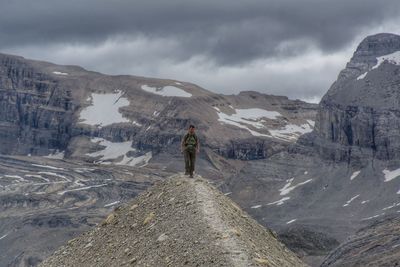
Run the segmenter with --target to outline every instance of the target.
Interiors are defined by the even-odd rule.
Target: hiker
[[[199,151],[199,141],[197,136],[195,133],[195,127],[194,125],[190,125],[188,131],[184,136],[181,143],[181,151],[184,155],[185,165],[185,175],[190,175],[190,178],[193,178],[193,174],[195,167],[196,153],[200,152]]]

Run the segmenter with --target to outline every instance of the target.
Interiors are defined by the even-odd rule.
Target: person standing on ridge
[[[200,147],[198,138],[196,134],[195,133],[195,127],[194,125],[190,125],[188,131],[184,136],[181,143],[181,151],[184,155],[185,165],[185,175],[190,175],[190,178],[193,178],[193,174],[195,167],[196,153],[199,153],[199,149]]]

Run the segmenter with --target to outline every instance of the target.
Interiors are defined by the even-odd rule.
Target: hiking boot
[[[193,174],[190,174],[189,178],[193,178]]]

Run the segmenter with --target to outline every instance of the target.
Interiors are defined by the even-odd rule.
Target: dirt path
[[[196,192],[196,197],[203,214],[206,221],[213,231],[215,231],[217,236],[221,237],[220,241],[218,241],[223,249],[228,254],[226,254],[230,259],[233,266],[250,266],[252,265],[248,257],[248,256],[239,240],[236,237],[235,233],[235,229],[229,226],[222,218],[219,210],[215,206],[215,199],[214,192],[202,182],[197,182],[193,180],[189,180],[190,183],[194,184],[193,186]]]

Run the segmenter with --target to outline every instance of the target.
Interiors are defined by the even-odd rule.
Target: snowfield
[[[376,58],[377,59],[377,63],[369,70],[372,70],[378,68],[383,62],[387,61],[392,64],[396,65],[400,65],[400,51],[396,51],[396,52]],[[366,72],[357,77],[357,80],[361,80],[365,78],[369,71]]]
[[[122,97],[123,94],[120,90],[115,93],[111,93],[103,94],[92,93],[88,100],[89,102],[91,99],[91,105],[83,109],[80,114],[80,123],[101,127],[115,123],[132,123],[136,125],[141,126],[139,123],[135,122],[123,117],[119,110],[122,107],[129,106],[129,102],[127,98]]]
[[[131,157],[126,155],[130,152],[135,152],[136,150],[131,147],[132,143],[131,141],[123,142],[111,142],[102,138],[92,138],[91,141],[105,147],[104,149],[92,153],[88,153],[85,155],[92,157],[101,157],[96,163],[105,164],[111,164],[110,160],[114,160],[123,157],[119,162],[114,162],[114,164],[118,165],[139,166],[143,166],[147,165],[149,161],[152,157],[152,152],[148,152],[142,156],[136,157]]]
[[[66,76],[70,74],[62,72],[57,71],[53,71],[53,74]]]
[[[235,109],[233,114],[229,115],[220,111],[219,107],[213,107],[217,112],[218,117],[218,121],[223,124],[228,124],[244,129],[248,131],[254,136],[260,136],[271,137],[288,141],[295,140],[301,135],[312,131],[313,129],[314,121],[308,119],[306,124],[299,125],[291,124],[286,124],[283,128],[279,129],[268,129],[264,124],[266,121],[262,119],[265,118],[272,120],[274,120],[283,115],[278,112],[274,111],[270,111],[258,108],[240,109]],[[263,129],[268,130],[269,134],[261,133],[254,129]]]
[[[350,178],[350,180],[352,180],[356,178],[360,173],[362,171],[357,171],[353,172],[353,173]]]
[[[357,195],[353,197],[344,204],[343,207],[349,206],[351,202],[358,198],[360,195]]]
[[[293,190],[300,186],[308,183],[312,181],[312,179],[309,179],[303,182],[301,182],[293,186],[291,185],[294,179],[295,178],[290,178],[292,179],[288,179],[287,182],[283,188],[279,189],[280,193],[281,196],[286,195],[290,193]]]
[[[399,177],[400,175],[400,168],[392,171],[387,170],[389,169],[385,169],[382,171],[384,175],[385,179],[384,181],[387,182]]]
[[[166,97],[190,97],[193,95],[175,86],[167,86],[159,88],[155,87],[151,87],[147,85],[142,85],[141,88],[143,90],[150,93],[160,95]]]

